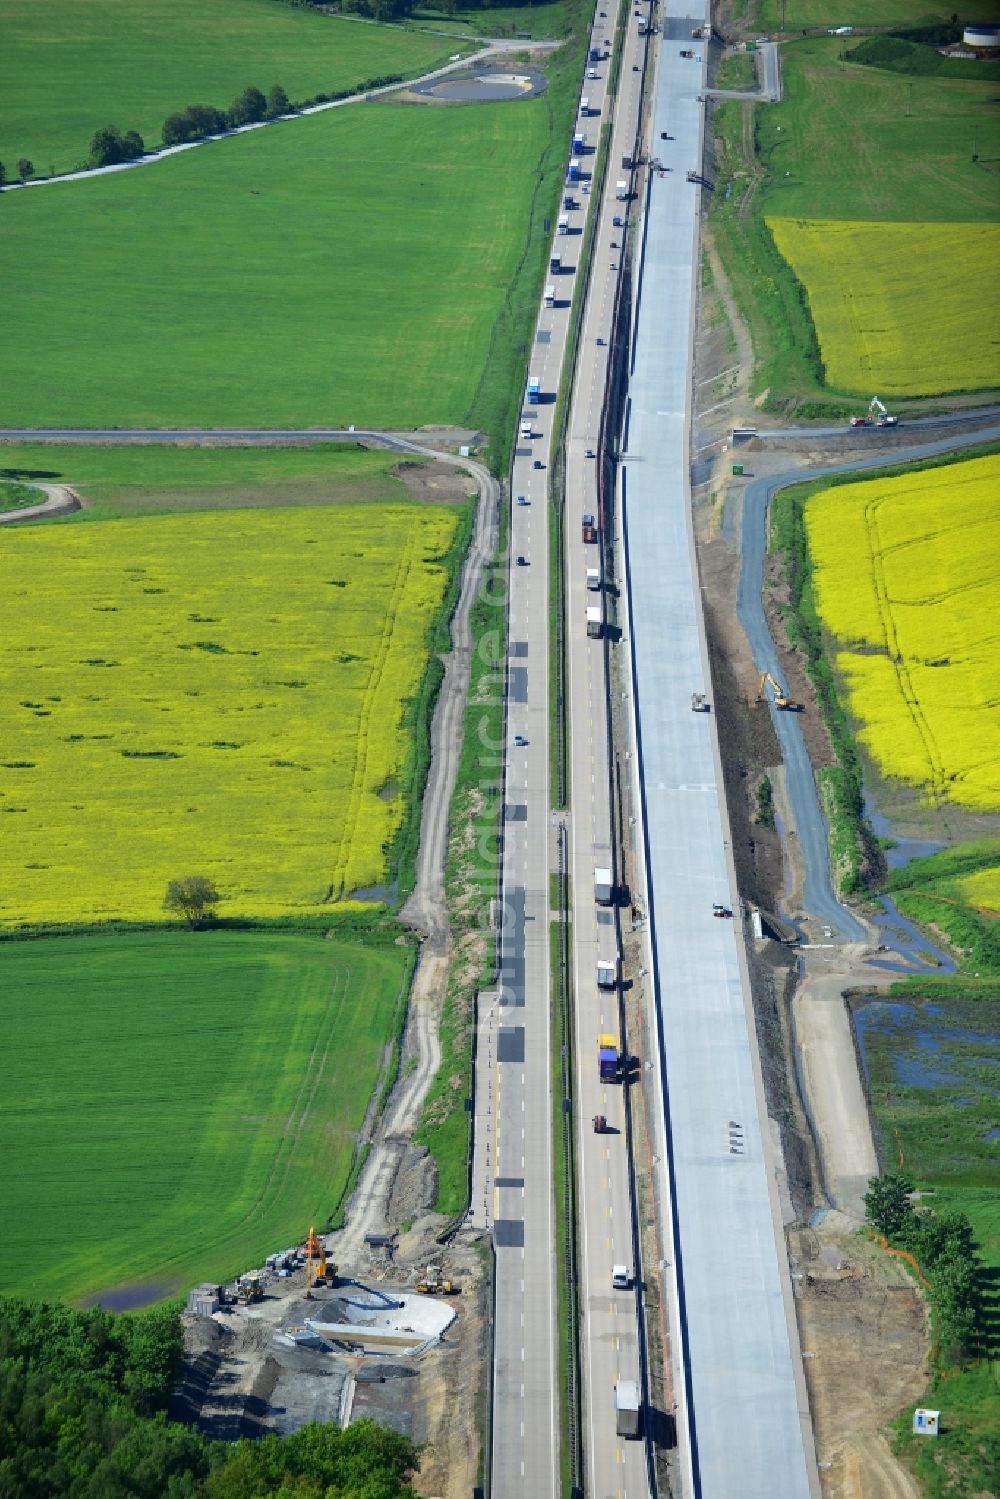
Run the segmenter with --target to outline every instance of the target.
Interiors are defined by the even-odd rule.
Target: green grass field
[[[768,31],[777,31],[783,22],[786,32],[818,27],[855,26],[920,26],[947,23],[954,12],[951,7],[937,10],[931,6],[914,5],[914,0],[886,0],[878,5],[850,0],[783,0],[758,0],[758,25]],[[981,20],[984,16],[983,8],[972,5],[958,8],[959,20]]]
[[[764,213],[771,216],[899,221],[995,221],[997,214],[997,179],[993,168],[1000,159],[1000,117],[993,102],[996,87],[987,82],[906,76],[840,61],[841,39],[809,39],[782,49],[783,103],[756,110],[758,154],[769,175],[763,198]],[[981,162],[972,161],[974,143]]]
[[[7,421],[16,424],[374,425],[385,427],[461,422],[475,409],[484,379],[512,375],[507,359],[490,361],[491,336],[521,265],[549,129],[547,100],[452,109],[358,106],[233,139],[120,176],[17,193],[5,199],[0,271],[8,298],[20,301],[18,339],[6,339],[0,365]]]
[[[149,150],[158,145],[165,116],[194,102],[225,108],[248,84],[267,90],[280,83],[293,101],[347,89],[372,77],[399,73],[410,78],[441,64],[456,48],[444,38],[331,18],[304,7],[299,10],[266,0],[172,0],[166,7],[144,0],[2,0],[3,47],[0,51],[0,156],[12,177],[18,157],[32,158],[38,175],[67,170],[86,161],[93,132],[109,123],[140,132]]]
[[[68,518],[43,523],[60,525],[184,510],[246,508],[350,502],[406,503],[409,491],[396,475],[401,455],[331,443],[299,448],[59,445],[53,444],[0,444],[0,480],[62,483],[78,490],[89,507]],[[41,497],[31,491],[33,504]]]
[[[512,38],[523,32],[533,39],[561,38],[568,34],[572,21],[573,0],[545,0],[545,3],[516,6],[498,6],[487,9],[458,7],[453,15],[447,15],[430,4],[419,6],[406,23],[409,28],[429,28],[471,38],[484,37]]]
[[[408,980],[410,953],[401,947],[282,934],[201,932],[0,944],[0,1003],[5,1041],[0,1066],[0,1152],[7,1164],[0,1230],[0,1291],[77,1300],[129,1282],[150,1282],[165,1296],[204,1279],[221,1280],[298,1240],[332,1213],[346,1179],[353,1149]]]

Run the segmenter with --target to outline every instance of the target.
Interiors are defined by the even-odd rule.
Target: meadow
[[[444,38],[331,18],[306,7],[294,8],[263,0],[172,0],[166,7],[145,0],[3,0],[3,47],[0,51],[0,156],[12,178],[16,159],[29,156],[39,175],[69,170],[86,162],[94,132],[109,123],[141,133],[149,150],[158,146],[165,116],[196,102],[224,108],[250,84],[266,92],[279,83],[293,101],[349,89],[372,77],[393,74],[414,77],[443,63],[456,47]]]
[[[0,694],[7,729],[0,775],[0,925],[160,919],[166,882],[193,872],[211,876],[223,892],[225,917],[313,915],[363,889],[393,882],[387,856],[415,801],[416,730],[431,636],[453,571],[460,512],[439,506],[346,506],[216,512],[20,529],[3,538]]]
[[[530,242],[529,280],[542,272],[541,214],[556,190],[556,162],[547,162],[543,198],[541,167],[549,141],[551,99],[453,109],[366,104],[231,139],[121,175],[5,196],[0,271],[7,297],[19,304],[18,338],[5,340],[0,362],[6,421],[12,425],[370,426],[403,428],[432,423],[494,422],[508,409],[519,335],[506,326]]]
[[[351,503],[406,503],[410,496],[398,473],[402,455],[339,443],[295,447],[135,445],[0,443],[0,484],[21,480],[65,484],[81,493],[88,507],[70,518],[44,524],[80,524],[98,520],[186,510]],[[420,466],[425,460],[408,456],[404,462]]]
[[[438,9],[432,4],[418,6],[404,23],[408,28],[426,28],[469,38],[488,37],[510,38],[523,34],[533,39],[563,38],[570,32],[576,8],[576,0],[545,0],[537,4],[507,5],[470,7],[459,5],[451,14]]]
[[[995,914],[1000,908],[1000,839],[993,837],[954,845],[931,856],[910,861],[890,873],[887,888],[899,910],[915,922],[944,935],[959,960],[959,976],[943,979],[910,978],[904,986],[914,994],[946,997],[959,991],[966,996],[995,1000],[1000,979],[1000,933]]]
[[[995,297],[996,266],[1000,261],[1000,225],[979,224],[895,223],[767,218],[767,225],[779,250],[806,289],[828,384],[836,388],[900,398],[1000,386],[1000,358],[993,324],[985,312]]]
[[[995,708],[996,617],[1000,603],[1000,543],[992,506],[1000,478],[1000,459],[995,455],[905,475],[837,486],[814,495],[806,507],[805,519],[818,617],[837,644],[836,667],[846,684],[859,738],[883,774],[919,788],[926,800],[987,811],[1000,810],[1000,727]]]
[[[411,951],[392,944],[280,934],[201,932],[0,943],[0,1003],[5,1041],[0,1068],[0,1152],[8,1165],[0,1227],[0,1292],[78,1300],[127,1283],[148,1283],[152,1300],[182,1291],[202,1279],[220,1281],[261,1262],[266,1254],[302,1240],[312,1223],[325,1224],[348,1178],[356,1136],[378,1078],[385,1045],[397,1026],[411,971]]]
[[[751,391],[771,410],[830,419],[850,414],[851,406],[823,362],[805,290],[776,246],[766,219],[911,224],[994,224],[996,217],[995,163],[1000,157],[1000,119],[992,102],[993,85],[982,81],[910,76],[841,61],[842,38],[807,38],[782,47],[783,102],[776,106],[723,105],[716,113],[716,151],[719,167],[710,221],[728,276],[752,334],[756,366]],[[925,308],[932,323],[935,303],[951,278],[943,273]],[[912,363],[929,362],[919,336],[906,352]],[[866,294],[870,277],[865,266],[850,288],[854,296]],[[840,315],[849,328],[850,312],[845,304]]]
[[[936,24],[947,24],[955,12],[950,7],[938,13],[923,5],[915,6],[913,0],[887,0],[878,6],[861,4],[856,0],[758,0],[758,25],[772,32],[777,31],[782,23],[787,31],[796,31],[814,27],[859,26],[922,26]],[[958,18],[963,21],[980,19],[980,9],[966,6],[957,10]]]

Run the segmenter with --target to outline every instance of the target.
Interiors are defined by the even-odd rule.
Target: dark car
[[[528,559],[523,555],[518,555],[516,558],[516,564],[523,567],[528,565]]]

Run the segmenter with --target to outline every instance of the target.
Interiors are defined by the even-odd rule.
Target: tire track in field
[[[307,1062],[284,1130],[277,1143],[269,1174],[260,1191],[257,1203],[248,1210],[248,1218],[258,1214],[281,1193],[325,1074],[331,1048],[343,1015],[351,985],[352,970],[348,968],[345,979],[343,966],[338,966],[326,1010]],[[326,1037],[321,1060],[316,1068],[316,1053]],[[280,1181],[274,1180],[283,1160]]]
[[[345,894],[355,834],[359,823],[361,803],[365,793],[369,746],[376,699],[378,695],[413,565],[418,533],[412,530],[398,564],[392,592],[360,710],[352,784],[347,814],[326,900],[335,901]]]
[[[900,695],[923,747],[929,773],[928,786],[934,804],[950,833],[947,817],[947,774],[935,737],[921,705],[897,632],[885,570],[885,556],[879,535],[878,512],[884,501],[877,499],[865,504],[864,516],[871,563],[874,591],[889,659],[894,671]]]
[[[324,1074],[329,1054],[350,990],[351,969],[347,969],[347,981],[342,980],[343,966],[339,965],[334,977],[332,993],[314,1040],[283,1130],[277,1141],[268,1173],[254,1201],[247,1205],[240,1217],[224,1228],[214,1241],[220,1247],[238,1241],[241,1235],[272,1208],[286,1179]],[[176,1230],[171,1230],[172,1252],[157,1259],[157,1273],[176,1263],[182,1263],[201,1250],[204,1240],[204,1232],[195,1229],[188,1237],[178,1238]],[[317,1051],[323,1044],[323,1054],[318,1070],[314,1073]],[[294,1137],[290,1142],[289,1135],[294,1127]],[[302,1099],[307,1088],[310,1096]],[[281,1169],[280,1182],[275,1178]]]

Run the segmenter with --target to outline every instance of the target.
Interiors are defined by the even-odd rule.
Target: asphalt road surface
[[[627,216],[629,205],[616,199],[617,182],[633,178],[621,159],[634,156],[649,40],[639,36],[637,8],[648,22],[650,8],[633,6],[628,10],[617,96],[611,109],[605,93],[607,64],[583,86],[592,110],[613,124],[604,192],[590,210],[597,215],[589,289],[581,323],[578,358],[567,432],[565,508],[566,663],[569,772],[572,987],[576,1044],[574,1094],[577,1153],[577,1270],[581,1315],[582,1415],[586,1493],[596,1496],[638,1497],[649,1492],[644,1442],[621,1438],[616,1431],[613,1390],[620,1379],[643,1384],[638,1321],[642,1291],[622,1084],[598,1078],[598,1035],[610,1032],[626,1050],[620,1019],[620,989],[597,987],[597,959],[618,961],[616,912],[595,902],[594,870],[612,865],[606,650],[604,638],[587,637],[586,608],[603,607],[603,589],[587,588],[587,570],[603,567],[599,547],[582,541],[582,516],[598,512],[595,457],[603,409],[612,321],[627,229],[612,222]],[[633,1281],[627,1290],[611,1286],[613,1265],[625,1265]],[[601,121],[579,125],[594,143]],[[595,1133],[594,1116],[607,1118],[607,1132]],[[594,37],[607,35],[600,21]]]
[[[778,1205],[723,795],[713,715],[692,712],[691,696],[709,681],[690,519],[688,437],[691,344],[698,259],[697,217],[700,191],[685,175],[701,168],[701,49],[680,40],[678,18],[665,17],[654,103],[653,138],[669,174],[650,178],[621,485],[639,789],[661,1077],[668,1104],[661,1152],[672,1177],[675,1290],[684,1354],[678,1401],[679,1442],[689,1489],[705,1499],[800,1499],[819,1490]],[[734,918],[712,915],[716,901],[736,913]]]

